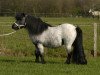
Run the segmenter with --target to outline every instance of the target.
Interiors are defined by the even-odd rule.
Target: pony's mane
[[[48,29],[48,27],[51,27],[51,25],[44,22],[39,18],[29,15],[27,15],[26,22],[26,28],[28,29],[29,33],[34,34],[40,34],[44,31]]]

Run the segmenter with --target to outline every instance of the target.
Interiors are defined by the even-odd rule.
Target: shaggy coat
[[[87,61],[85,57],[83,45],[82,32],[82,30],[78,27],[75,26],[71,24],[65,23],[54,27],[49,24],[48,24],[44,22],[39,18],[29,15],[25,15],[24,13],[18,13],[15,18],[16,18],[16,21],[12,26],[13,29],[18,30],[22,28],[26,28],[29,33],[29,35],[32,41],[36,48],[35,52],[36,60],[34,61],[39,62],[39,56],[41,59],[41,63],[45,63],[44,56],[44,47],[48,47],[52,48],[59,47],[63,45],[64,45],[67,52],[67,58],[66,63],[69,64],[70,64],[71,59],[72,57],[72,61],[75,63],[80,64],[87,64]],[[72,51],[72,47],[73,45],[73,49]]]

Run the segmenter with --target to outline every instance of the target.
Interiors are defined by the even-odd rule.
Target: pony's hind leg
[[[71,45],[67,45],[69,46],[66,46],[67,50],[67,58],[65,63],[70,64],[72,53]]]

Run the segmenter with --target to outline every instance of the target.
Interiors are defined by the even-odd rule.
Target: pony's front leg
[[[37,45],[36,43],[36,53],[35,51],[36,58],[36,62],[39,62],[39,56],[41,59],[41,63],[44,64],[45,63],[44,56],[44,48],[42,44],[38,43]]]
[[[36,57],[35,62],[39,63],[39,59],[40,53],[39,49],[36,47],[35,54]]]

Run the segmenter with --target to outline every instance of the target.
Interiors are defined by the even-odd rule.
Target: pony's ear
[[[42,19],[38,17],[37,19],[40,20]]]
[[[21,14],[25,17],[26,14],[24,13]]]
[[[38,17],[38,19],[37,17],[38,21],[42,21],[42,19]]]

